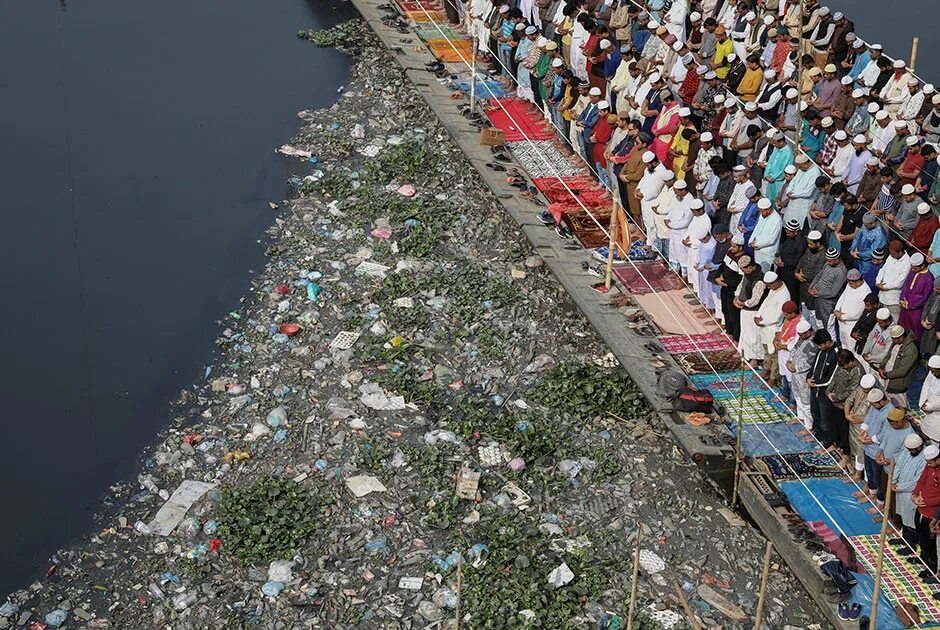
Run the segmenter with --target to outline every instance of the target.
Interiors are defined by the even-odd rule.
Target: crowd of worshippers
[[[481,51],[492,59],[491,74],[499,76],[557,128],[557,149],[593,166],[598,178],[621,200],[620,219],[637,227],[620,231],[613,262],[623,264],[638,240],[659,251],[739,346],[744,358],[782,391],[808,439],[817,438],[866,489],[859,501],[873,500],[883,511],[886,483],[894,483],[905,535],[931,570],[937,569],[936,540],[940,485],[940,261],[936,143],[940,140],[940,94],[914,77],[903,60],[888,60],[880,45],[863,41],[847,17],[812,0],[648,0],[642,10],[627,0],[472,0],[470,10]],[[907,392],[925,359],[928,371],[919,398],[911,400]],[[884,479],[892,460],[896,463],[893,480]],[[555,228],[563,238],[571,235],[561,223]],[[552,215],[543,211],[541,220],[555,226]],[[595,255],[605,261],[609,252],[602,247]]]

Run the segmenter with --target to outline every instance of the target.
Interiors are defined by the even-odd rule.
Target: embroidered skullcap
[[[558,46],[556,42],[552,41],[549,41],[544,47],[546,51],[548,51],[557,50]]]
[[[880,121],[883,120],[887,119],[889,115],[887,111],[885,110],[881,110],[876,113],[875,119]]]
[[[727,60],[729,63],[733,63],[734,61],[738,59],[738,57],[735,53],[731,53],[727,56]]]
[[[922,447],[923,442],[922,438],[918,434],[914,433],[909,433],[905,438],[904,442],[904,446],[909,449],[914,449]]]
[[[700,77],[706,75],[708,72],[708,68],[699,64],[695,69],[695,73]],[[724,98],[722,95],[715,95],[718,96],[722,96],[721,101],[716,102],[723,102]]]
[[[746,103],[744,107],[745,111],[752,112],[757,110],[757,105],[754,101],[750,101]]]
[[[672,48],[675,52],[677,52],[681,50],[684,46],[682,42],[677,40],[677,41],[673,43]]]
[[[610,108],[610,104],[605,100],[599,100],[597,104],[597,108],[601,110],[608,109]]]
[[[692,22],[697,22],[702,19],[702,14],[697,11],[693,11],[690,15],[689,17]]]
[[[872,252],[872,258],[875,259],[881,260],[886,259],[887,253],[884,247],[879,247]]]
[[[936,105],[940,104],[940,94],[936,94],[931,98],[932,104]]]
[[[865,43],[860,39],[856,39],[853,44],[853,48],[859,49],[865,46]]]
[[[904,419],[904,410],[898,408],[894,408],[887,413],[887,418],[889,421],[898,422]]]
[[[871,44],[869,47],[873,50],[881,51],[883,50],[883,46],[878,43],[874,43],[876,44]]]
[[[833,125],[833,120],[830,116],[826,116],[821,119],[821,126],[825,128],[825,127],[829,127]]]
[[[844,86],[846,86],[851,85],[854,81],[852,77],[848,75],[846,75],[840,79],[840,83]]]
[[[688,53],[682,56],[681,60],[683,65],[687,65],[693,63],[695,63],[695,59],[691,53]]]
[[[733,244],[742,245],[744,244],[744,238],[743,234],[739,233],[737,233],[732,236],[732,242]]]
[[[847,134],[844,130],[840,129],[835,132],[834,137],[837,141],[842,141],[847,139]]]
[[[853,99],[863,98],[865,95],[864,91],[861,89],[856,88],[852,91],[851,95]]]
[[[526,29],[526,25],[523,23],[518,23],[514,28],[514,30],[519,31],[523,31]]]
[[[660,81],[661,79],[661,74],[658,72],[654,72],[650,75],[649,79],[650,83],[656,83]]]
[[[717,74],[713,71],[709,70],[703,77],[707,80],[711,80],[717,78]]]
[[[875,102],[870,102],[867,106],[867,110],[869,114],[875,114],[879,112],[880,108],[879,104]]]
[[[752,11],[748,11],[745,15],[744,17],[746,21],[750,21],[756,19],[756,14]]]
[[[853,138],[852,142],[858,144],[867,144],[867,138],[862,134],[858,134]]]
[[[909,86],[915,86],[919,85],[919,83],[918,79],[914,77],[910,77],[907,82],[908,87]]]
[[[725,102],[726,99],[724,95],[720,94],[716,94],[713,99],[716,104],[720,104]]]
[[[903,336],[905,332],[904,328],[899,325],[894,325],[889,329],[889,333],[892,338],[899,338]]]
[[[878,309],[876,313],[876,318],[883,321],[891,319],[892,317],[889,309],[883,307]]]
[[[503,5],[499,7],[498,12],[501,13],[505,13],[509,11],[509,6],[507,5]]]
[[[830,15],[830,9],[826,6],[822,7],[818,10],[818,14],[820,17],[824,17]]]
[[[772,69],[767,69],[764,74],[765,79],[770,80],[776,78],[776,72],[775,70],[771,68]]]
[[[795,218],[791,218],[786,221],[785,225],[785,229],[792,231],[796,231],[800,230],[801,224],[800,226],[800,221]]]
[[[833,247],[829,247],[826,252],[826,259],[838,259],[840,256],[840,251]]]
[[[774,21],[774,17],[771,15],[765,15],[763,19],[763,23],[768,26],[772,24]]]
[[[930,94],[934,92],[936,87],[932,84],[928,83],[923,86],[922,91],[926,94]]]
[[[824,72],[826,73],[835,74],[837,70],[835,65],[833,64],[827,64],[824,68]]]
[[[543,48],[548,44],[549,40],[543,36],[541,36],[537,39],[536,44],[539,48]]]
[[[907,137],[905,141],[908,146],[913,146],[919,143],[919,138],[916,136],[912,135]]]
[[[526,27],[525,30],[525,34],[527,35],[531,35],[536,33],[538,29],[534,26],[529,25],[531,26]]]
[[[687,117],[691,116],[691,110],[687,107],[683,107],[678,110],[678,115],[681,117]]]
[[[733,167],[733,172],[737,174],[741,174],[745,172],[747,168],[743,165],[737,165]]]

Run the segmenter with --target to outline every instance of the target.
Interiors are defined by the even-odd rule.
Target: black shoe
[[[906,548],[907,546],[906,541],[902,538],[892,538],[888,541],[891,546]]]
[[[895,550],[897,554],[903,557],[913,556],[916,552],[912,549],[906,546],[900,547]]]
[[[606,274],[600,267],[596,265],[588,265],[587,270],[586,270],[588,274],[598,278],[603,278]]]
[[[573,234],[570,229],[566,226],[562,225],[557,225],[555,229],[556,234],[561,238],[568,239],[572,238]]]
[[[537,217],[544,225],[549,226],[554,226],[555,222],[554,218],[551,214],[546,211],[543,211],[539,213],[538,212]]]

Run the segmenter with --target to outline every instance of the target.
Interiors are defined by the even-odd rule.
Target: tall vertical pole
[[[609,242],[608,253],[605,276],[605,286],[609,289],[612,284],[613,258],[617,247],[618,215],[618,205],[617,192],[613,191],[612,209],[609,230],[610,237]]]
[[[745,389],[744,385],[745,369],[745,361],[742,355],[740,369],[740,380],[739,405],[737,435],[735,457],[735,463],[732,502],[731,503],[732,507],[736,506],[738,498],[738,492],[742,459],[742,448],[744,417],[744,395]]]
[[[803,116],[800,107],[802,100],[802,93],[801,93],[803,74],[803,67],[802,60],[804,41],[803,26],[802,22],[804,9],[804,0],[800,0],[799,6],[800,8],[800,14],[798,55],[798,59],[796,71],[798,99],[797,106],[797,117],[795,133],[796,145],[793,155],[798,155],[802,144],[802,128]]]
[[[642,524],[638,520],[637,528],[633,566],[632,575],[630,600],[626,630],[633,630],[633,621],[636,605],[640,554],[642,533]]]
[[[477,80],[476,65],[478,50],[478,43],[474,25],[473,15],[468,10],[468,24],[472,43],[471,52],[471,71],[470,94],[470,102],[471,114],[475,113],[476,101],[476,84]]]
[[[766,596],[766,590],[773,550],[773,543],[769,540],[767,540],[760,586],[759,595],[755,616],[755,622],[752,630],[759,630],[762,618],[762,614]]]
[[[912,47],[909,67],[911,72],[915,72],[919,43],[919,37],[915,36],[912,42]]]
[[[893,474],[895,466],[895,461],[892,461],[888,474],[888,480],[882,524],[879,540],[879,547],[876,565],[876,570],[872,598],[872,603],[869,628],[877,629],[878,607],[880,596],[880,585],[882,576],[884,559],[884,554],[887,538],[887,531],[890,518],[890,508],[893,492]]]

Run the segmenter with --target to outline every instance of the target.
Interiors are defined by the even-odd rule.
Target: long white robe
[[[778,212],[772,212],[766,217],[760,216],[749,241],[754,250],[754,262],[758,264],[764,272],[769,271],[777,252],[782,226],[782,220]]]
[[[669,250],[669,260],[672,265],[684,269],[688,267],[687,248],[682,242],[686,235],[687,229],[693,217],[690,206],[694,198],[691,194],[687,194],[684,199],[676,201],[670,208],[666,217],[670,223]]]
[[[836,320],[842,348],[854,348],[854,341],[851,337],[852,330],[864,311],[864,298],[872,291],[866,282],[862,282],[861,286],[856,288],[846,285],[834,308],[842,314],[842,321]]]
[[[647,168],[637,185],[636,189],[642,196],[641,201],[641,212],[646,231],[647,241],[650,245],[656,237],[656,227],[653,207],[664,186],[669,171],[660,162],[653,171]]]
[[[762,345],[760,358],[763,358],[763,352],[771,353],[774,351],[773,340],[783,321],[783,315],[782,308],[784,303],[790,300],[790,294],[786,284],[777,289],[768,289],[768,294],[761,306],[755,314],[762,319],[758,331],[759,340]]]
[[[805,221],[817,191],[815,181],[821,174],[819,167],[814,164],[805,171],[799,169],[787,187],[787,193],[796,196],[789,200],[784,211],[783,219],[784,223],[792,219],[796,220],[802,225]]]
[[[673,2],[672,6],[665,16],[665,24],[667,31],[675,36],[677,40],[684,43],[686,40],[685,25],[688,12],[688,4],[684,1]]]
[[[921,391],[918,406],[925,414],[924,418],[921,421],[921,429],[926,436],[935,443],[940,443],[940,380],[931,373],[933,372],[928,372]]]
[[[670,232],[664,221],[668,216],[671,207],[678,201],[676,197],[675,191],[672,187],[664,186],[658,197],[653,205],[653,211],[656,230],[656,235],[658,239],[664,240],[669,238]],[[686,197],[690,197],[687,193]]]
[[[577,15],[572,15],[573,23],[571,34],[571,41],[569,54],[570,64],[570,68],[575,75],[584,82],[588,80],[586,61],[586,57],[581,48],[587,41],[589,34],[577,20]]]
[[[711,227],[711,221],[707,214],[703,213],[699,216],[693,216],[686,231],[685,238],[687,238],[690,244],[687,249],[687,260],[690,266],[698,261],[700,243],[699,239],[704,232],[710,231]],[[694,292],[698,292],[699,285],[698,280],[698,274],[691,269],[688,274],[689,282]]]

